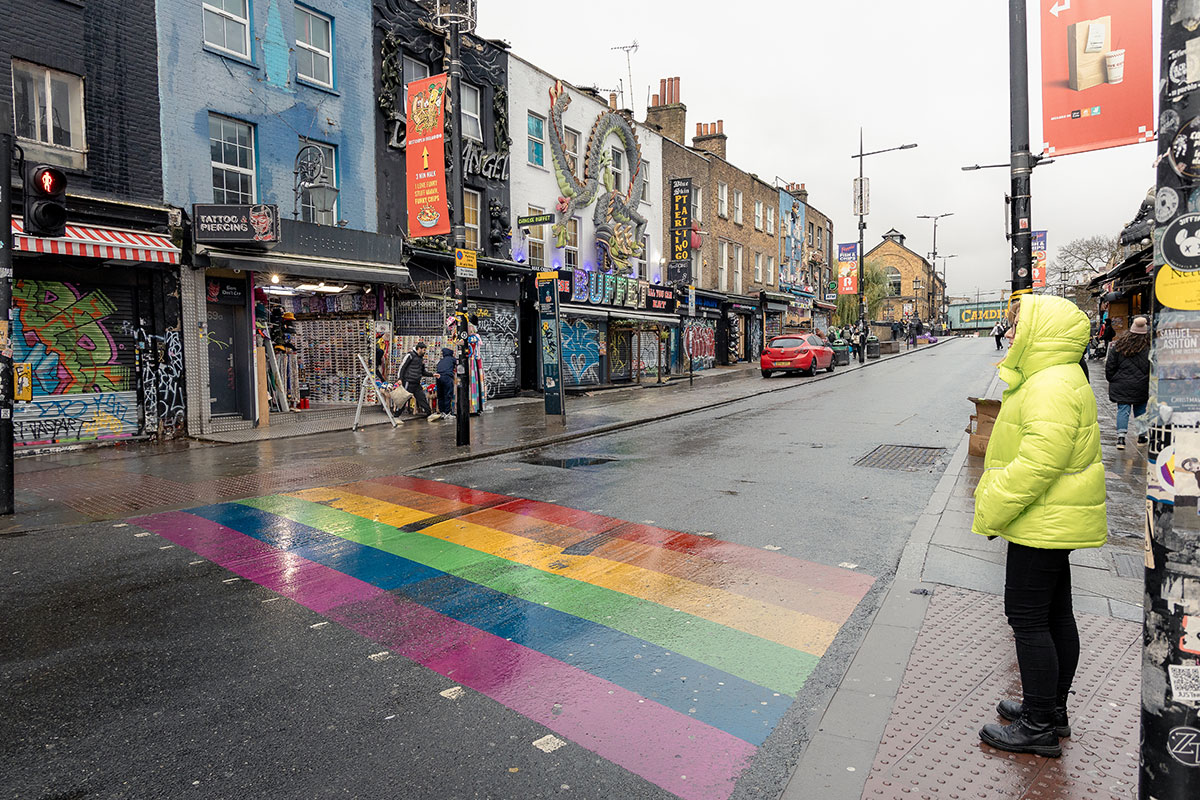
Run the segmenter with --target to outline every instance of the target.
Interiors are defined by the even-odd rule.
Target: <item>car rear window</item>
[[[796,338],[785,337],[772,339],[769,346],[773,348],[790,348],[804,346],[805,343],[802,339]]]

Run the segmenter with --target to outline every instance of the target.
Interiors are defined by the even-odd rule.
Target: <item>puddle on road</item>
[[[583,457],[557,458],[547,457],[545,458],[531,458],[519,459],[523,463],[540,466],[546,466],[567,469],[598,465],[617,461],[618,459],[602,457]]]

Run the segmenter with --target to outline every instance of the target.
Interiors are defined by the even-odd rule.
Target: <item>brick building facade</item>
[[[926,323],[933,322],[942,293],[941,280],[927,260],[905,246],[906,237],[894,228],[885,234],[881,243],[867,253],[865,263],[868,267],[875,266],[883,271],[887,282],[888,292],[877,315],[880,321],[902,321],[918,318]]]

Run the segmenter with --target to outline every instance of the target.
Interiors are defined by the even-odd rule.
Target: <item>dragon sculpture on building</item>
[[[566,246],[568,239],[567,223],[577,211],[595,203],[594,220],[598,260],[601,265],[612,264],[620,274],[634,273],[629,259],[642,254],[642,242],[647,220],[636,211],[645,181],[639,144],[632,121],[620,111],[607,110],[600,114],[591,128],[584,158],[582,180],[576,174],[566,155],[562,117],[572,100],[560,80],[550,88],[549,143],[553,158],[555,175],[562,194],[558,199],[556,223],[551,229],[559,248]],[[609,134],[615,134],[623,147],[627,166],[632,171],[626,192],[616,188],[610,151],[604,146]]]

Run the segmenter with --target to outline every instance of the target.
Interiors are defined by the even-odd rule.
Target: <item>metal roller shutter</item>
[[[17,404],[14,416],[14,437],[18,445],[71,443],[130,437],[143,432],[143,416],[137,385],[137,316],[132,288],[63,281],[20,279],[13,283],[13,362],[31,364],[33,402]]]
[[[517,306],[511,303],[480,300],[472,300],[470,304],[475,306],[478,321],[476,330],[480,338],[480,347],[487,397],[513,397],[520,391],[519,337],[519,318]]]

